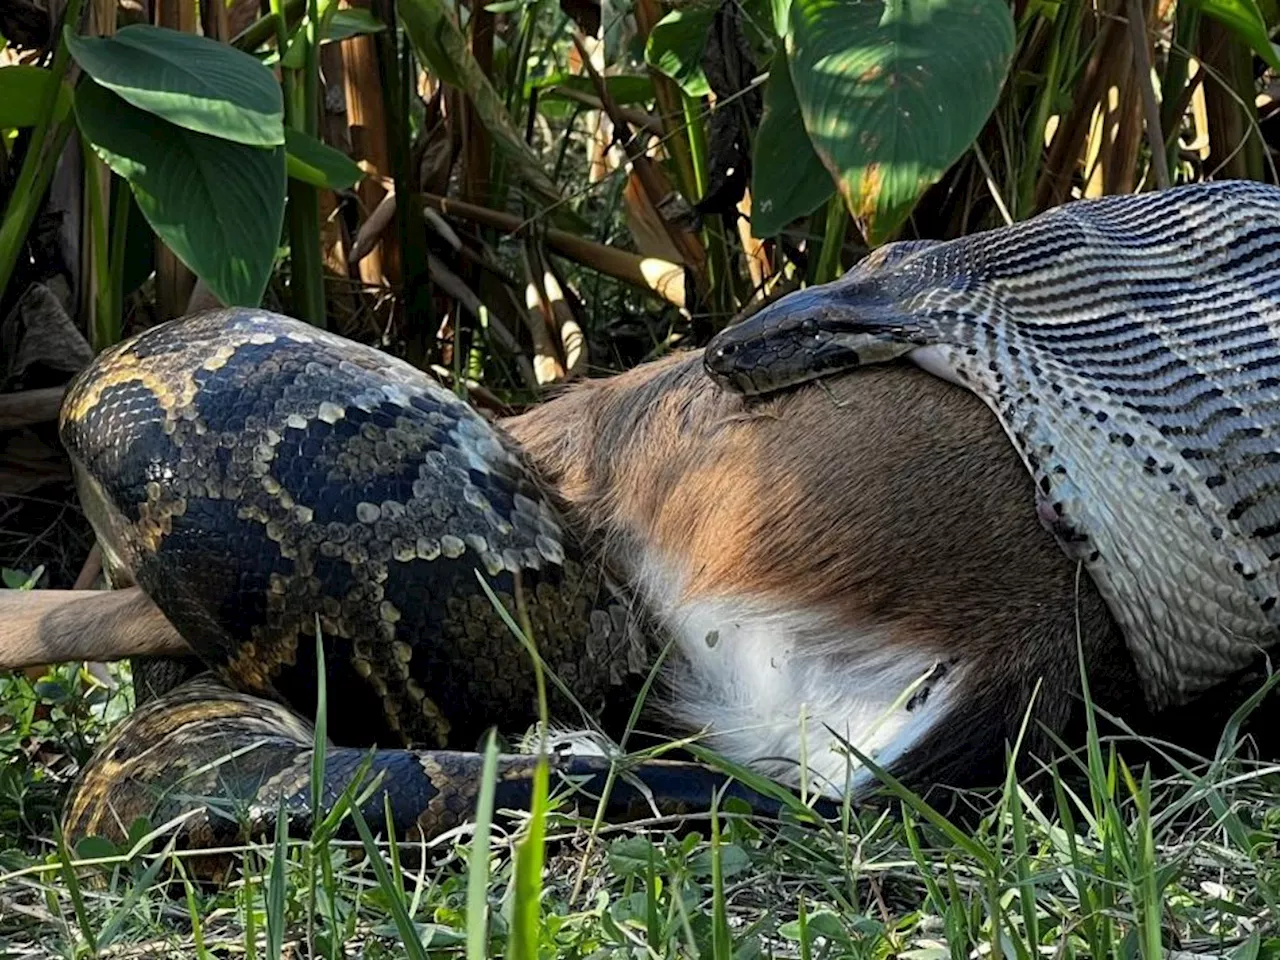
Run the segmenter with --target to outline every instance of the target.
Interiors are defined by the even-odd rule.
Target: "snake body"
[[[526,625],[547,671],[562,680],[572,699],[550,685],[553,713],[599,715],[629,704],[647,659],[633,604],[591,561],[514,445],[457,397],[417,369],[380,351],[264,311],[231,309],[195,315],[155,327],[102,353],[69,387],[59,424],[85,506],[116,580],[137,582],[187,640],[210,672],[145,705],[123,722],[90,762],[73,792],[66,818],[68,836],[124,836],[137,815],[158,823],[184,815],[185,843],[206,845],[269,829],[279,807],[305,821],[311,816],[313,727],[318,691],[317,627],[322,641],[330,747],[319,795],[332,803],[376,745],[368,773],[383,779],[366,803],[367,818],[381,826],[385,798],[398,833],[433,836],[472,815],[482,757],[473,751],[487,727],[523,728],[538,718],[536,673],[508,621]],[[721,779],[695,764],[650,762],[614,789],[610,815],[632,816],[651,793],[659,811],[678,812],[706,802]],[[500,759],[498,805],[522,806],[531,786],[532,758],[510,754]],[[597,794],[610,768],[605,758],[559,756],[552,767]],[[777,805],[734,784],[730,790],[763,810]]]
[[[731,389],[758,395],[857,366],[905,358],[976,393],[993,409],[1036,481],[1038,514],[1070,556],[1080,558],[1121,625],[1153,708],[1184,703],[1250,665],[1277,640],[1280,548],[1280,189],[1258,183],[1219,181],[1140,195],[1072,202],[1020,223],[946,242],[918,241],[887,244],[837,281],[787,295],[711,341],[704,359],[709,374]]]

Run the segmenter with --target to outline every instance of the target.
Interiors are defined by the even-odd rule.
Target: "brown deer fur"
[[[615,575],[644,589],[655,557],[683,574],[668,613],[733,599],[765,612],[818,617],[821,628],[794,634],[795,655],[816,657],[818,681],[831,682],[847,666],[854,697],[859,663],[900,658],[934,664],[953,687],[940,716],[889,766],[915,786],[996,781],[1036,690],[1024,755],[1044,755],[1049,744],[1045,729],[1071,737],[1080,720],[1078,633],[1096,701],[1142,726],[1147,723],[1134,671],[1117,628],[1088,577],[1069,561],[1037,520],[1031,479],[993,415],[974,395],[910,366],[876,366],[755,403],[719,389],[704,375],[697,352],[658,361],[612,378],[588,381],[503,424],[562,500],[568,521]],[[53,591],[0,596],[1,667],[72,658],[106,659],[135,653],[176,654],[186,650],[162,616],[135,590],[87,596]],[[676,699],[688,667],[677,660],[667,679]],[[1192,723],[1205,726],[1205,713],[1192,713]]]
[[[79,660],[102,661],[138,655],[177,656],[189,654],[191,650],[156,606],[136,587],[113,591],[75,590],[0,590],[0,671],[44,664]]]
[[[1032,481],[993,415],[970,393],[911,367],[877,366],[754,404],[716,387],[703,373],[700,353],[662,360],[609,379],[588,381],[504,424],[560,495],[586,542],[600,544],[605,562],[622,578],[636,577],[635,556],[654,549],[688,567],[682,603],[729,593],[788,608],[805,607],[826,612],[855,632],[875,623],[889,646],[967,667],[964,690],[947,717],[893,766],[911,782],[969,784],[997,778],[1038,683],[1035,718],[1048,729],[1064,733],[1079,715],[1078,626],[1094,695],[1105,706],[1141,714],[1136,678],[1117,628],[1092,584],[1062,552],[1036,518]],[[1043,754],[1046,737],[1034,723],[1028,731],[1028,751]]]

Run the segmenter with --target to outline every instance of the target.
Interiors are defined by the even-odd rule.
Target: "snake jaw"
[[[916,329],[895,298],[869,283],[844,280],[809,288],[785,296],[739,324],[727,328],[711,340],[704,355],[704,367],[711,378],[724,387],[749,396],[769,394],[806,382],[869,364],[886,362],[910,353],[920,345],[913,334]]]
[[[769,394],[821,377],[831,370],[841,370],[859,366],[858,352],[833,339],[805,345],[803,351],[786,342],[777,345],[765,343],[727,344],[708,348],[704,356],[704,366],[710,376],[724,387],[749,396]],[[767,367],[759,362],[766,355],[768,359]]]

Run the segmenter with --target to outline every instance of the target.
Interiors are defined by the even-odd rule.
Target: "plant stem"
[[[711,308],[719,321],[726,322],[736,311],[740,296],[745,300],[746,292],[735,289],[736,277],[732,269],[725,235],[718,222],[704,221],[701,239],[707,252],[707,269]],[[696,202],[704,198],[709,187],[709,149],[701,111],[702,101],[681,91],[680,95],[685,122],[688,151],[694,179],[694,193],[691,198]],[[718,321],[714,326],[718,329],[724,324]]]
[[[293,312],[297,317],[322,328],[326,326],[326,311],[320,242],[319,201],[316,187],[291,178],[288,184],[288,225],[290,256],[290,289]],[[303,44],[304,66],[300,72],[281,66],[281,73],[286,125],[314,137],[318,128],[318,6],[316,0],[307,0],[308,21],[295,41]],[[284,0],[272,0],[272,11],[276,18],[277,44],[282,56],[288,45]],[[301,87],[298,83],[297,72],[303,73]]]
[[[1063,71],[1063,48],[1066,41],[1078,27],[1078,15],[1080,3],[1072,5],[1070,16],[1059,10],[1054,34],[1049,44],[1048,61],[1044,69],[1044,79],[1035,102],[1034,112],[1026,131],[1025,153],[1017,195],[1013,198],[1014,208],[1011,215],[1017,220],[1030,215],[1034,208],[1036,187],[1041,174],[1045,148],[1045,130],[1057,99]]]
[[[1139,0],[1127,0],[1126,9],[1130,29],[1135,73],[1141,95],[1147,135],[1152,155],[1151,161],[1157,185],[1161,189],[1166,189],[1171,185],[1168,160],[1162,128],[1162,120],[1153,83],[1145,9]]]
[[[74,115],[70,110],[63,117],[56,116],[62,84],[70,64],[70,54],[63,35],[60,31],[51,69],[51,80],[39,123],[33,130],[27,150],[0,227],[0,295],[6,290],[32,222],[41,204],[67,139],[75,124]],[[63,22],[65,29],[74,29],[78,26],[83,0],[69,0]]]
[[[1195,48],[1200,19],[1200,11],[1194,7],[1178,8],[1173,40],[1167,60],[1165,72],[1161,84],[1161,126],[1165,136],[1165,147],[1168,166],[1171,171],[1176,171],[1178,163],[1178,142],[1182,124],[1181,107],[1183,103],[1183,94],[1187,84],[1190,51]]]
[[[90,277],[84,278],[92,284],[93,303],[89,334],[91,346],[96,353],[114,342],[111,310],[112,306],[111,275],[110,276],[106,202],[103,193],[98,159],[87,139],[81,137],[81,145],[84,167],[84,182],[89,230]]]
[[[692,170],[694,192],[691,197],[695,202],[703,199],[708,187],[708,147],[700,113],[701,101],[681,92],[681,98],[688,144],[688,149]]]
[[[272,12],[256,20],[228,42],[232,47],[249,52],[256,50],[274,34],[279,35],[279,19],[276,13]],[[283,6],[286,20],[286,31],[300,20],[306,8],[306,0],[286,0]]]
[[[400,254],[404,326],[408,342],[407,359],[417,365],[424,365],[434,344],[435,324],[432,282],[429,273],[426,223],[416,202],[418,185],[412,174],[409,107],[411,85],[416,75],[415,61],[408,43],[402,48],[399,43],[397,8],[393,0],[374,0],[371,11],[388,29],[374,37],[382,94],[389,165],[396,192],[396,235]],[[454,323],[458,324],[460,314],[455,314]]]
[[[815,274],[815,284],[827,283],[837,278],[841,272],[841,255],[847,224],[847,216],[842,197],[838,193],[828,200],[823,242]]]
[[[111,315],[113,324],[112,337],[113,343],[119,340],[122,332],[124,291],[123,287],[125,256],[127,244],[128,227],[132,202],[132,193],[128,183],[121,179],[115,178],[115,204],[112,213],[111,233],[109,250],[110,288],[112,292]]]

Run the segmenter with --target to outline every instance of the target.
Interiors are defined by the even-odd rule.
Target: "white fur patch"
[[[670,715],[694,731],[706,731],[708,745],[732,760],[749,765],[780,782],[836,796],[874,784],[874,779],[843,746],[845,740],[888,769],[947,715],[963,671],[955,666],[933,679],[938,660],[922,651],[891,644],[883,628],[838,622],[813,611],[783,610],[743,598],[719,597],[680,604],[681,578],[651,555],[643,560],[636,579],[651,609],[674,638],[683,658],[668,669]]]
[[[558,727],[553,724],[548,731],[546,745],[549,752],[553,754],[562,753],[577,756],[609,757],[618,753],[617,747],[601,734],[594,730]],[[534,727],[527,731],[519,742],[519,753],[535,753],[539,745],[538,730]]]
[[[972,391],[972,385],[963,380],[956,371],[951,359],[943,348],[927,346],[912,350],[908,355],[908,359],[918,367],[940,379]]]

